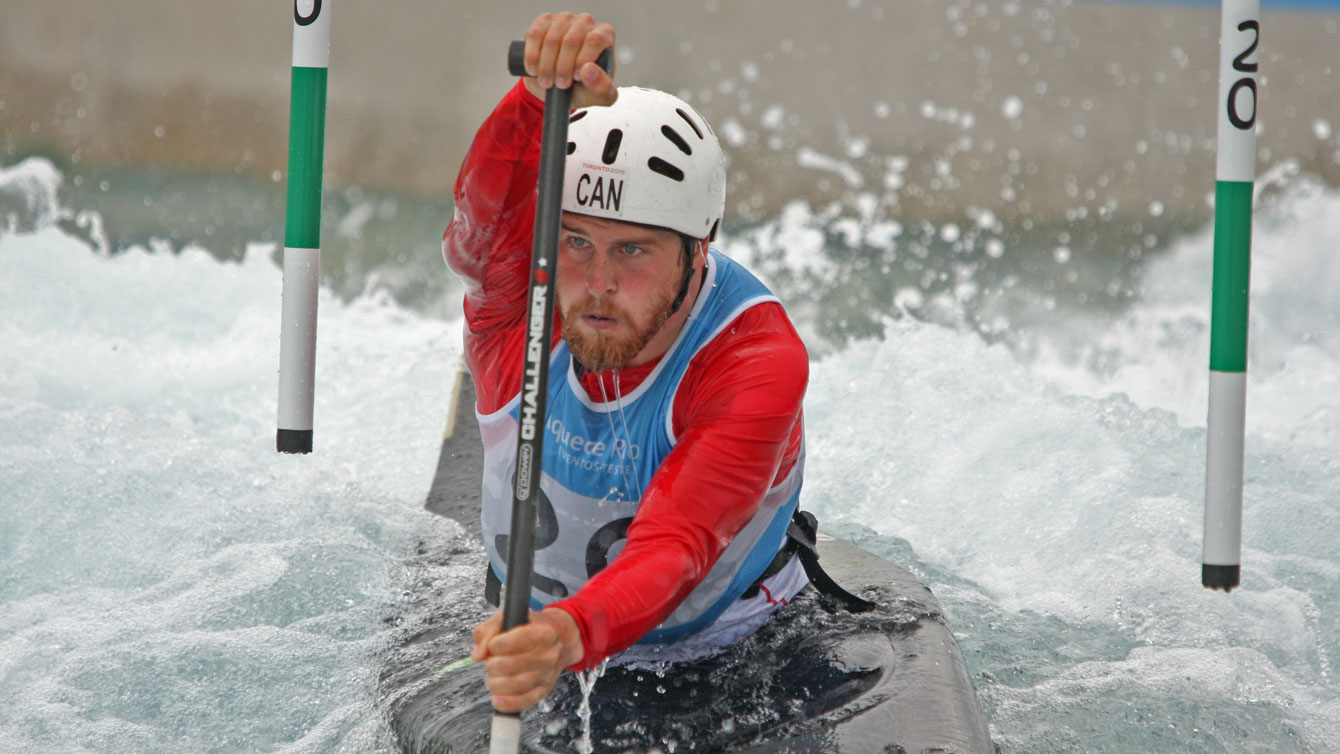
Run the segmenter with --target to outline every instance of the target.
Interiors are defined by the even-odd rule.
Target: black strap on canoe
[[[788,527],[786,544],[782,547],[762,575],[742,594],[742,599],[749,599],[757,595],[763,582],[781,570],[790,560],[793,555],[798,556],[809,580],[820,594],[835,601],[849,612],[857,613],[869,611],[876,607],[876,603],[856,596],[839,585],[820,565],[816,543],[817,539],[817,520],[812,513],[797,509]]]
[[[502,583],[493,568],[491,564],[486,564],[485,593],[485,598],[488,603],[496,608],[500,606],[501,602],[501,597]]]
[[[817,534],[817,520],[811,512],[797,510],[788,526],[786,542],[760,577],[741,595],[741,599],[751,599],[757,595],[763,582],[782,570],[793,556],[798,555],[808,578],[820,594],[835,601],[848,611],[855,613],[866,612],[876,607],[876,603],[861,598],[847,591],[833,580],[820,565],[816,544]],[[496,608],[500,602],[502,583],[491,566],[486,564],[485,599]]]

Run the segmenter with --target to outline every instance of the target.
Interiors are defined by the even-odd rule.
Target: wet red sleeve
[[[443,253],[447,264],[465,283],[465,357],[476,386],[479,409],[486,414],[496,410],[519,389],[521,376],[521,346],[533,230],[543,105],[519,83],[501,100],[476,135],[459,174],[454,190],[455,212],[443,238]]]
[[[649,483],[621,553],[571,598],[553,604],[573,614],[582,630],[585,654],[579,667],[590,667],[610,655],[626,649],[667,618],[703,579],[727,545],[754,515],[767,491],[795,462],[800,446],[802,401],[808,377],[808,354],[779,304],[765,304],[750,309],[699,354],[677,391],[675,413],[678,443]]]

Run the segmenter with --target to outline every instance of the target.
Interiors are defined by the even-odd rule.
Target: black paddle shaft
[[[560,228],[571,89],[549,88],[546,94],[537,189],[537,199],[529,284],[527,328],[525,337],[517,457],[504,601],[503,629],[507,630],[528,621],[532,583],[536,521],[539,501],[550,350],[552,340],[554,308],[554,284]],[[509,71],[514,75],[524,75],[524,42],[514,40],[509,47]],[[605,49],[596,62],[609,73],[612,59],[611,51]]]

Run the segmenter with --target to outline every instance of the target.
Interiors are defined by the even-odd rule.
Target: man
[[[466,358],[477,388],[477,412],[484,440],[483,533],[496,580],[505,577],[544,89],[574,86],[556,283],[558,316],[553,347],[533,594],[530,622],[503,634],[500,613],[476,628],[473,657],[484,661],[494,706],[505,713],[524,710],[546,697],[564,668],[586,669],[617,653],[620,661],[672,661],[702,656],[753,632],[808,583],[803,569],[786,544],[786,530],[796,509],[803,470],[802,402],[808,375],[808,354],[778,300],[745,269],[709,248],[724,212],[725,174],[721,148],[708,124],[687,103],[659,91],[615,87],[612,78],[592,62],[614,43],[614,29],[587,16],[563,13],[538,16],[526,34],[527,77],[506,95],[478,132],[456,183],[454,217],[444,236],[444,257],[465,282]]]

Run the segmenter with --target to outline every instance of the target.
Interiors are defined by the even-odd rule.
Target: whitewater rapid
[[[889,301],[883,338],[817,346],[806,407],[809,457],[805,502],[827,525],[910,568],[936,590],[964,650],[994,737],[1004,752],[1340,751],[1340,536],[1340,320],[1339,195],[1301,176],[1259,212],[1253,273],[1243,585],[1229,596],[1199,587],[1211,234],[1208,227],[1174,240],[1147,260],[1133,303],[1115,312],[1059,307],[1052,319],[1005,322],[988,337],[967,323],[911,317]],[[393,747],[374,700],[380,652],[393,633],[388,624],[412,579],[405,566],[420,540],[446,536],[450,525],[422,511],[445,419],[445,392],[459,356],[461,321],[454,301],[437,314],[406,310],[385,294],[320,298],[314,454],[295,458],[274,453],[281,274],[271,244],[252,244],[240,262],[223,261],[196,247],[105,248],[90,218],[58,206],[53,177],[37,175],[29,220],[0,233],[0,750],[29,752],[390,751]],[[791,245],[792,262],[822,268],[817,250]]]

